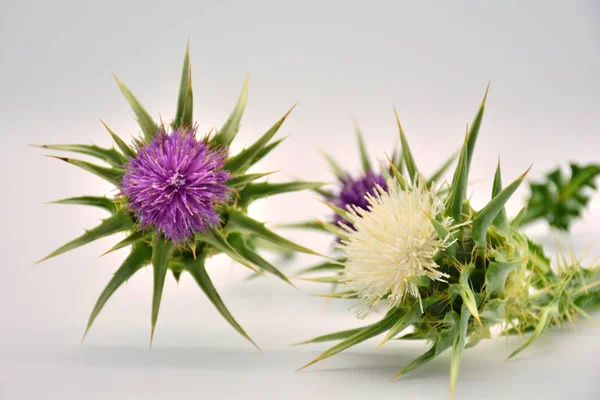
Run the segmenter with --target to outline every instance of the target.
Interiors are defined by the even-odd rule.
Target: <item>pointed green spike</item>
[[[483,99],[481,103],[478,111],[471,125],[471,129],[469,130],[468,135],[467,148],[468,146],[467,172],[470,168],[475,146],[477,140],[483,117],[488,93],[491,81],[487,86]]]
[[[388,312],[384,318],[378,322],[365,327],[356,333],[350,336],[340,343],[334,346],[322,353],[315,359],[302,367],[298,371],[302,370],[320,361],[330,357],[338,353],[388,330],[396,321],[402,315],[403,311],[397,308]]]
[[[406,166],[407,171],[409,175],[409,179],[414,183],[419,173],[417,166],[411,151],[407,140],[400,121],[398,113],[396,108],[394,106],[394,110],[397,124],[399,131],[402,149],[402,157]]]
[[[233,328],[245,338],[253,344],[256,348],[260,350],[256,344],[243,329],[234,318],[226,307],[214,286],[205,268],[204,262],[204,258],[198,257],[196,260],[186,259],[185,268],[192,276],[198,285],[218,311]]]
[[[151,249],[143,243],[137,243],[132,249],[129,255],[115,273],[105,288],[100,295],[93,309],[88,321],[82,341],[84,340],[97,316],[101,311],[108,300],[117,289],[130,278],[140,269],[150,261],[151,255]]]
[[[152,232],[145,232],[140,230],[136,230],[124,239],[116,244],[102,255],[103,256],[107,254],[123,248],[134,244],[138,242],[143,240],[148,239],[152,236]]]
[[[479,248],[486,248],[487,246],[486,241],[487,231],[492,222],[500,212],[508,200],[520,185],[531,168],[531,167],[512,183],[504,189],[489,202],[476,216],[473,220],[472,236],[475,243]]]
[[[456,324],[458,328],[455,332],[455,337],[452,349],[450,383],[450,390],[452,394],[454,392],[459,373],[460,366],[465,345],[468,329],[469,319],[471,315],[466,304],[463,304],[461,308],[461,313],[460,317],[456,316],[457,319]]]
[[[79,167],[100,177],[116,186],[120,184],[124,172],[125,171],[119,168],[109,168],[100,166],[84,161],[76,159],[49,155],[46,157],[54,158],[68,163]]]
[[[559,307],[556,301],[545,307],[533,332],[529,338],[509,355],[508,359],[512,358],[528,347],[530,345],[546,330],[552,321],[552,318],[559,314]]]
[[[153,339],[158,316],[161,303],[165,280],[168,269],[168,264],[173,252],[173,246],[170,240],[163,238],[161,234],[156,234],[152,252],[153,278],[153,295],[152,302],[151,325],[151,329],[150,346],[152,346]]]
[[[360,155],[363,172],[366,173],[370,172],[372,169],[368,154],[362,133],[359,126],[357,121],[355,119],[354,124],[355,134],[356,134]]]
[[[265,227],[264,223],[259,222],[249,217],[243,213],[232,208],[230,208],[228,212],[229,218],[226,227],[229,231],[234,231],[256,235],[282,248],[298,252],[317,255],[319,254],[307,248],[290,241],[278,235]]]
[[[436,170],[427,181],[427,187],[430,188],[434,183],[438,183],[439,181],[444,175],[452,165],[459,155],[461,151],[457,151]]]
[[[223,126],[213,138],[213,142],[223,146],[227,146],[231,144],[239,129],[240,122],[244,112],[247,100],[248,92],[248,76],[245,81],[240,95],[236,105],[233,111]]]
[[[296,272],[295,276],[300,276],[305,274],[314,272],[333,271],[338,271],[344,268],[342,261],[338,262],[327,261],[308,267],[304,268]]]
[[[33,145],[36,147],[52,150],[70,152],[82,154],[94,157],[103,161],[114,167],[122,166],[126,160],[123,155],[113,148],[104,148],[93,145],[71,144],[53,144],[49,145]]]
[[[99,225],[80,236],[57,249],[36,263],[39,263],[66,252],[84,245],[101,238],[120,232],[127,230],[133,227],[133,222],[128,216],[121,213],[117,213],[102,221]]]
[[[475,267],[472,263],[468,265],[463,267],[459,277],[460,294],[463,300],[463,304],[467,307],[472,316],[476,319],[481,326],[481,320],[479,314],[477,302],[474,294],[471,288],[469,281],[471,275],[475,269]]]
[[[462,214],[463,204],[465,200],[467,188],[469,171],[468,162],[468,136],[466,136],[465,141],[463,145],[450,189],[450,193],[448,198],[447,209],[454,220],[458,223],[462,222]]]
[[[139,125],[144,135],[146,142],[150,142],[156,135],[158,130],[157,124],[156,124],[148,113],[138,101],[124,84],[113,74],[113,76],[125,98],[131,107],[135,114]]]
[[[336,162],[334,158],[324,151],[320,151],[328,163],[331,171],[332,171],[337,178],[341,179],[345,178],[347,174],[346,173],[340,165]]]
[[[510,223],[510,226],[515,230],[519,228],[523,225],[522,222],[526,215],[528,210],[528,206],[526,204],[517,214]]]
[[[502,232],[507,233],[509,232],[509,224],[508,219],[504,205],[498,214],[494,220],[493,219],[492,225],[498,227]],[[496,197],[502,190],[501,167],[500,163],[500,159],[498,159],[498,163],[494,178],[492,193],[492,198]]]
[[[276,276],[288,284],[297,289],[295,285],[279,270],[266,260],[257,253],[248,247],[241,235],[237,234],[231,234],[228,238],[229,243],[235,248],[240,255],[251,262],[258,267]]]
[[[259,199],[281,194],[304,190],[310,190],[319,188],[327,184],[323,182],[316,182],[294,181],[296,182],[274,183],[263,182],[257,183],[248,183],[239,193],[239,197],[242,204],[248,204],[251,202]]]
[[[174,129],[178,129],[182,127],[191,127],[193,123],[193,104],[192,81],[190,62],[189,41],[188,39],[184,61],[179,93],[175,118],[172,125]]]
[[[227,182],[227,186],[234,188],[242,188],[249,183],[267,176],[279,171],[270,171],[272,172],[249,174],[239,175],[232,178]]]
[[[293,346],[324,342],[330,341],[334,341],[346,339],[368,328],[373,325],[363,326],[363,327],[336,332],[329,334],[324,335],[302,342],[294,343]]]
[[[410,309],[405,312],[394,324],[390,329],[384,338],[377,347],[378,348],[399,334],[411,325],[416,322],[423,313],[433,304],[437,301],[437,299],[431,298],[426,298],[422,302],[417,301],[412,305]]]
[[[251,166],[257,163],[261,160],[267,155],[276,147],[288,137],[282,137],[284,138],[278,139],[270,143],[257,152],[257,153],[252,159],[249,164]]]
[[[110,199],[105,197],[95,196],[80,196],[82,197],[77,197],[62,199],[50,202],[52,204],[84,205],[93,206],[103,209],[107,211],[112,214],[116,212],[116,207],[114,201]]]
[[[295,105],[280,119],[264,134],[253,144],[249,147],[241,151],[226,163],[225,168],[229,171],[240,173],[244,172],[249,167],[252,160],[264,149],[265,149],[269,142],[278,131],[285,120],[294,108]]]
[[[257,273],[261,273],[251,264],[252,263],[236,251],[227,240],[225,236],[221,231],[213,229],[205,233],[196,233],[196,239],[206,242],[212,246],[217,250],[225,254],[229,257],[235,261]]]
[[[117,146],[125,156],[127,158],[135,157],[135,153],[131,147],[126,143],[113,131],[109,128],[105,122],[101,120],[102,121],[100,121],[109,133]]]

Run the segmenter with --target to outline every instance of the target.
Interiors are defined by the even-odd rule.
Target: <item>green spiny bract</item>
[[[329,206],[351,223],[362,222],[354,229],[331,225],[327,228],[341,238],[340,248],[344,253],[339,265],[333,264],[313,267],[312,272],[336,270],[332,275],[314,279],[318,281],[335,284],[339,291],[331,293],[328,297],[354,299],[371,306],[386,305],[387,313],[381,320],[370,325],[317,337],[301,344],[329,341],[340,341],[302,369],[373,337],[386,333],[381,345],[392,339],[421,339],[431,342],[429,350],[404,367],[396,376],[401,376],[430,361],[447,349],[451,349],[450,388],[454,391],[464,350],[491,336],[491,326],[503,326],[506,332],[523,332],[533,330],[534,334],[513,355],[528,345],[549,326],[570,319],[576,315],[588,316],[585,309],[598,307],[600,292],[595,271],[572,266],[554,274],[539,247],[516,229],[518,219],[510,221],[503,207],[525,178],[527,171],[506,187],[502,185],[500,163],[496,171],[490,202],[478,211],[473,208],[466,196],[470,166],[485,107],[485,96],[464,141],[453,178],[447,189],[436,193],[421,176],[401,125],[397,118],[402,146],[403,174],[392,161],[386,189],[380,188],[378,194],[369,196],[369,207],[363,211],[349,206],[347,210]],[[429,209],[402,210],[400,205],[418,204],[417,190]],[[424,248],[437,250],[432,254],[417,254]],[[408,231],[409,241],[397,234],[404,229]],[[405,203],[399,203],[403,196],[413,196]],[[437,267],[433,273],[422,266]],[[438,197],[440,206],[430,206]],[[382,276],[386,270],[391,272],[387,277]],[[402,246],[403,255],[395,246]],[[386,259],[386,251],[392,255]]]
[[[244,85],[234,110],[219,131],[201,140],[196,140],[193,119],[193,96],[189,52],[188,47],[185,56],[175,118],[170,125],[171,135],[163,124],[158,125],[123,83],[116,79],[119,87],[136,116],[143,135],[131,146],[105,125],[117,148],[104,148],[86,145],[43,145],[46,149],[79,153],[99,159],[103,165],[66,157],[55,157],[98,176],[115,185],[120,191],[116,198],[88,196],[59,200],[54,203],[96,206],[108,212],[110,216],[84,234],[59,248],[43,259],[48,259],[101,238],[118,233],[126,233],[126,238],[114,245],[108,252],[130,246],[131,251],[101,294],[90,316],[85,333],[89,330],[98,314],[115,291],[145,265],[152,265],[154,277],[151,322],[151,341],[158,316],[165,279],[169,269],[178,281],[183,271],[188,272],[219,312],[236,331],[255,344],[229,312],[213,285],[205,267],[205,259],[221,252],[253,271],[266,271],[291,284],[284,274],[259,254],[263,244],[282,252],[301,252],[314,254],[311,250],[290,241],[270,230],[262,223],[248,216],[247,209],[252,202],[278,194],[321,187],[321,183],[296,181],[283,183],[270,183],[259,180],[270,173],[247,173],[248,169],[272,151],[282,140],[273,138],[288,115],[287,113],[253,144],[234,155],[229,155],[229,147],[237,134],[247,98],[247,81]],[[152,146],[157,151],[169,151],[166,146],[197,146],[198,163],[187,178],[208,179],[211,187],[220,189],[215,205],[210,202],[211,197],[200,198],[201,202],[195,205],[214,213],[214,223],[199,220],[202,227],[210,227],[193,232],[189,225],[182,225],[185,229],[177,240],[171,240],[164,236],[171,231],[141,220],[144,215],[137,213],[129,198],[123,194],[124,180],[133,161],[141,158],[144,151]],[[185,183],[186,177],[180,176],[177,167],[171,182],[165,184],[171,192],[162,195],[161,200],[167,199]],[[211,161],[219,170],[203,170]],[[148,205],[153,207],[158,199],[150,198]],[[132,183],[138,185],[140,178],[133,175]],[[193,187],[193,191],[206,190],[205,186]],[[164,209],[150,210],[160,216]],[[221,183],[213,179],[218,176],[226,179]],[[187,216],[204,218],[203,214]],[[150,157],[147,162],[159,161]]]

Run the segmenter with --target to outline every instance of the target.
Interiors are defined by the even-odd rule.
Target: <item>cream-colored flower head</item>
[[[419,181],[403,189],[394,178],[387,182],[387,192],[379,186],[377,195],[366,195],[369,205],[366,210],[358,208],[348,209],[354,229],[341,225],[345,231],[339,245],[347,259],[343,273],[342,281],[366,303],[359,316],[365,316],[374,308],[381,305],[393,307],[401,303],[406,293],[420,299],[418,286],[409,280],[413,277],[426,276],[434,280],[443,280],[449,276],[438,270],[438,266],[433,258],[439,251],[443,251],[452,243],[446,238],[441,238],[433,227],[430,217],[439,216],[445,206],[434,190],[428,189],[425,184]],[[446,218],[439,222],[449,230],[452,230],[452,218]]]

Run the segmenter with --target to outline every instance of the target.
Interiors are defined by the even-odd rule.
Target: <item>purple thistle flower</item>
[[[348,206],[353,206],[367,210],[368,202],[365,197],[368,193],[374,195],[377,193],[376,185],[380,186],[387,191],[387,185],[383,174],[375,174],[370,171],[363,176],[357,179],[352,178],[349,174],[340,180],[341,188],[339,193],[336,197],[332,199],[332,203],[339,208],[346,210]],[[338,214],[334,215],[333,223],[337,225],[342,222],[352,228],[351,224]]]
[[[205,141],[198,141],[195,136],[195,129],[190,130],[178,130],[170,134],[161,131],[152,142],[139,149],[138,154],[127,163],[122,186],[122,194],[128,197],[128,205],[135,214],[142,228],[153,227],[173,241],[181,241],[218,224],[220,219],[215,209],[217,202],[227,201],[230,189],[224,184],[231,178],[229,172],[222,169],[224,164],[224,153],[213,150]]]

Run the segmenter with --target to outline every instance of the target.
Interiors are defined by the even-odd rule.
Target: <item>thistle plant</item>
[[[486,95],[465,137],[451,183],[442,189],[422,177],[397,114],[396,118],[402,147],[401,156],[403,171],[393,162],[384,171],[386,185],[376,185],[376,192],[365,194],[366,207],[350,205],[343,209],[333,204],[328,205],[347,223],[328,223],[326,228],[341,239],[335,245],[342,255],[338,269],[316,280],[337,284],[340,290],[325,296],[353,300],[359,319],[376,310],[383,310],[386,314],[376,323],[318,337],[300,344],[330,341],[340,341],[302,368],[323,360],[366,340],[386,333],[378,347],[393,339],[417,339],[430,341],[429,349],[399,371],[397,378],[432,360],[446,350],[451,348],[450,389],[454,392],[464,350],[491,336],[491,328],[498,325],[507,333],[534,332],[527,341],[510,356],[515,355],[543,333],[549,326],[582,317],[589,317],[586,310],[597,307],[600,291],[597,268],[587,269],[581,267],[581,260],[565,263],[558,273],[554,273],[541,249],[516,229],[524,212],[511,222],[508,218],[504,206],[524,180],[528,170],[507,186],[503,186],[499,162],[495,175],[491,199],[482,209],[474,209],[467,197],[467,185],[471,163],[485,108]]]
[[[107,253],[130,246],[130,252],[100,295],[89,318],[84,337],[108,300],[118,288],[144,266],[151,265],[153,270],[153,290],[151,320],[151,343],[157,321],[166,277],[169,270],[178,281],[183,271],[188,272],[225,320],[245,338],[254,343],[230,313],[213,284],[205,267],[206,258],[221,253],[255,272],[269,272],[291,284],[284,274],[260,255],[261,248],[267,246],[271,249],[315,254],[309,249],[286,239],[248,215],[248,208],[254,201],[283,193],[320,187],[321,183],[296,181],[281,183],[271,183],[261,180],[270,173],[247,173],[250,169],[283,141],[274,137],[289,114],[289,111],[252,144],[235,155],[230,154],[229,148],[237,134],[246,103],[248,88],[246,81],[233,111],[220,130],[199,137],[193,117],[192,79],[188,46],[185,54],[175,118],[167,127],[164,123],[157,124],[123,83],[115,77],[119,88],[136,115],[142,134],[129,144],[105,125],[117,148],[105,148],[92,145],[42,145],[45,149],[78,153],[98,159],[103,165],[68,157],[50,156],[81,168],[113,184],[117,188],[113,197],[87,196],[64,199],[54,203],[95,206],[107,211],[110,216],[77,238],[60,247],[40,261],[46,260],[104,237],[124,232],[125,238],[114,245]]]

